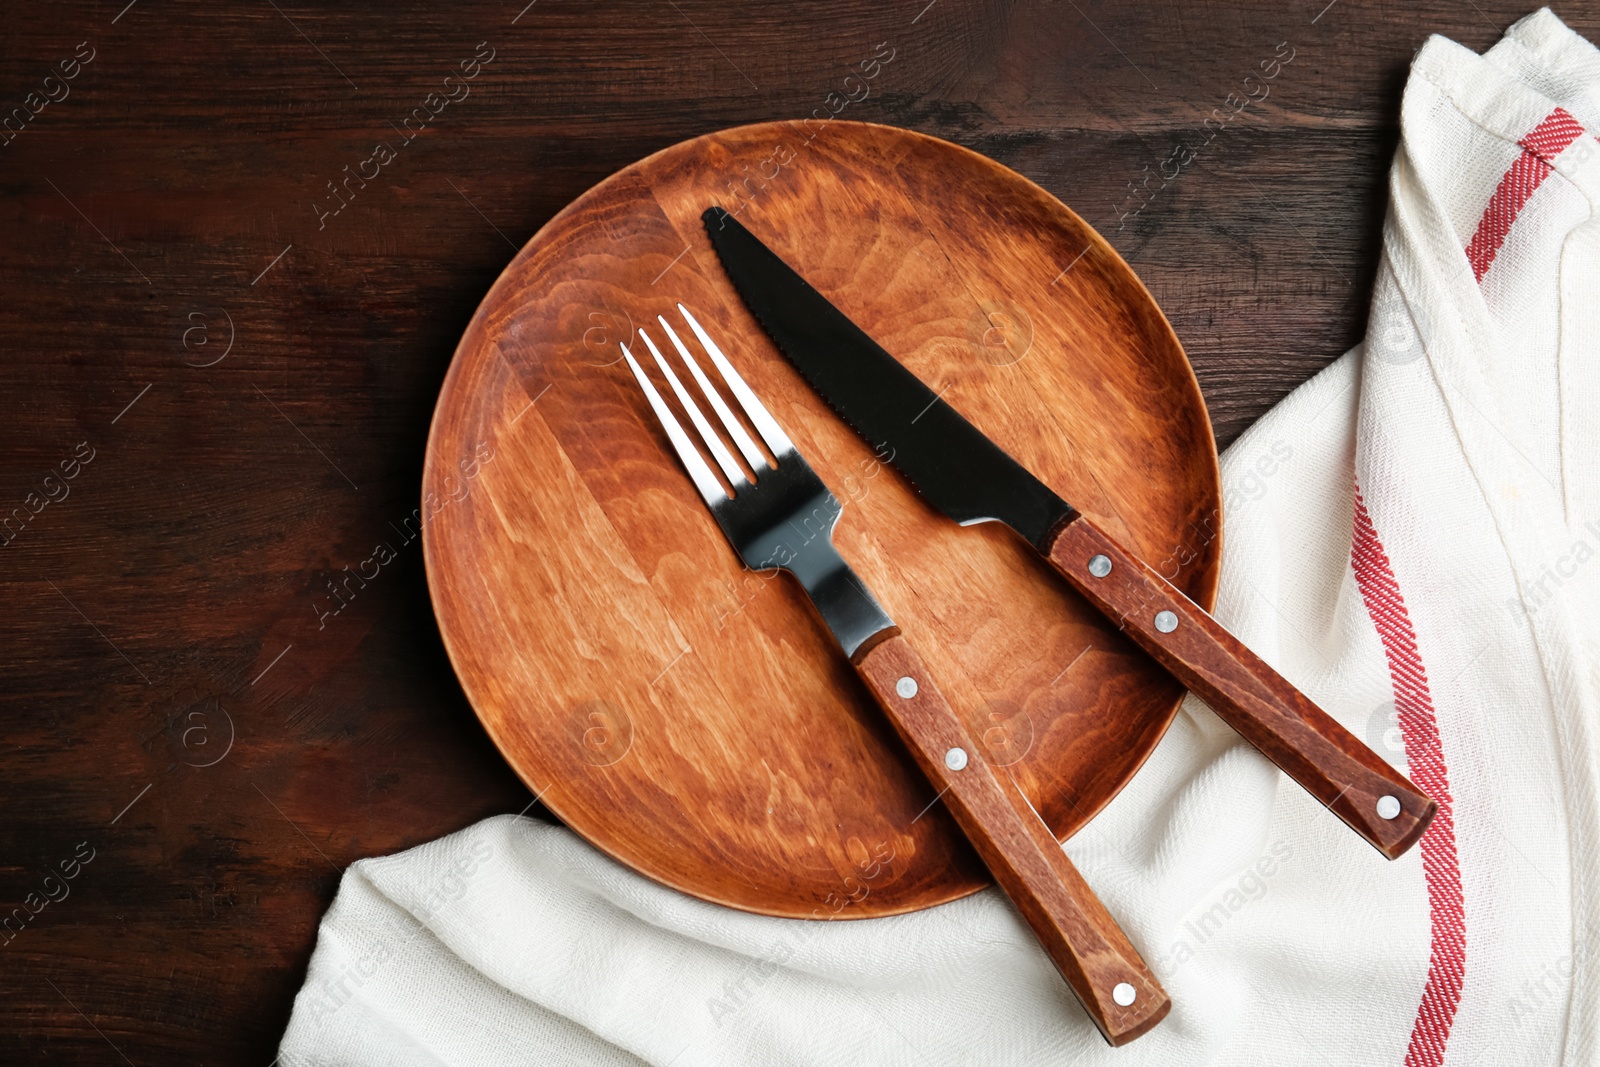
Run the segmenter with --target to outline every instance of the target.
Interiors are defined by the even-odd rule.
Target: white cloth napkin
[[[629,872],[563,829],[505,815],[402,854],[353,864],[325,921],[280,1054],[284,1066],[382,1064],[1038,1064],[1600,1064],[1600,993],[1593,966],[1600,926],[1600,817],[1596,797],[1600,581],[1600,346],[1600,53],[1541,10],[1481,57],[1436,36],[1416,56],[1406,96],[1368,339],[1287,398],[1228,450],[1223,462],[1227,529],[1218,618],[1442,804],[1419,848],[1388,863],[1191,698],[1134,782],[1066,848],[1172,994],[1173,1012],[1155,1031],[1119,1051],[1105,1047],[1005,898],[995,891],[901,918],[829,923],[766,919],[702,903]]]

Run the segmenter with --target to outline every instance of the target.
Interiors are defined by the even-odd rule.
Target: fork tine
[[[648,335],[640,328],[639,333],[687,414],[735,491],[741,486],[749,484],[729,451],[701,412],[698,406]]]
[[[621,344],[621,349],[632,371],[674,448],[707,505],[714,508],[730,499],[694,444],[625,345]]]
[[[701,389],[754,472],[759,472],[768,468],[768,463],[744,428],[724,401],[718,391],[703,372],[699,364],[665,318],[658,315],[658,321],[675,347]]]
[[[677,303],[678,309],[715,364],[736,399],[776,458],[795,450],[793,444],[760,401],[683,303]]]

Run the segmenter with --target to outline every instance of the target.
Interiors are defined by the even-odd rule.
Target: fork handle
[[[1168,1013],[1171,1002],[1138,953],[1019,790],[1002,782],[940,691],[912,646],[898,632],[858,651],[853,664],[1000,886],[1015,904],[1066,981],[1106,1040],[1115,1047],[1146,1033]]]
[[[1061,526],[1045,549],[1048,560],[1075,588],[1251,744],[1389,859],[1402,855],[1421,837],[1437,810],[1437,804],[1245,646],[1214,619],[1090,520],[1080,515]]]

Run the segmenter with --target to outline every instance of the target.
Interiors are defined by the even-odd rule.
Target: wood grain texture
[[[1203,402],[1177,339],[1134,275],[1104,241],[1050,195],[994,163],[951,144],[892,128],[835,121],[828,124],[769,123],[711,135],[662,151],[595,187],[544,228],[501,276],[468,328],[442,392],[424,472],[424,499],[442,502],[422,537],[442,637],[470,700],[510,763],[550,809],[592,843],[650,877],[709,900],[772,915],[863,918],[912,910],[972,892],[988,880],[933,796],[839,656],[832,638],[791,583],[746,571],[696,494],[621,358],[618,345],[681,301],[694,312],[844,505],[837,547],[928,659],[975,736],[987,737],[1052,830],[1064,838],[1107,803],[1149,754],[1174,712],[1181,691],[1006,530],[959,528],[931,509],[832,413],[772,347],[726,280],[700,220],[706,206],[747,207],[788,258],[960,409],[1064,494],[1085,503],[1153,558],[1169,555],[1221,502]],[[1203,603],[1214,597],[1219,542],[1211,538],[1177,572],[1178,584]],[[831,911],[843,883],[883,849],[896,859],[847,910]],[[1026,343],[984,346],[987,310],[1030,325]]]
[[[1266,664],[1206,612],[1176,590],[1148,564],[1129,553],[1090,519],[1077,515],[1054,532],[1045,554],[1072,585],[1257,749],[1390,860],[1400,856],[1419,840],[1439,808],[1437,803]],[[1104,574],[1094,572],[1092,561],[1103,558]]]
[[[1070,205],[1132,264],[1176,329],[1200,379],[1220,446],[1363,334],[1406,70],[1415,49],[1434,31],[1480,51],[1534,4],[1522,2],[1103,4],[831,1],[789,6],[682,0],[609,9],[570,3],[291,3],[63,2],[10,6],[0,45],[0,105],[7,114],[85,39],[97,56],[0,154],[0,508],[9,515],[86,439],[96,457],[0,551],[0,707],[8,741],[0,757],[0,914],[10,914],[86,839],[96,858],[0,952],[0,1063],[90,1064],[137,1063],[269,1064],[340,872],[354,860],[409,847],[532,799],[484,734],[454,679],[434,626],[417,543],[391,530],[416,510],[424,441],[451,353],[487,289],[530,235],[597,181],[663,147],[739,123],[808,116],[885,40],[898,56],[839,117],[889,123],[952,140],[1012,167]],[[498,51],[472,88],[321,229],[314,205],[483,41]],[[1284,39],[1299,50],[1262,105],[1251,105],[1160,190],[1160,166]],[[398,555],[320,630],[330,580],[359,569],[381,539]],[[1564,3],[1556,11],[1590,39],[1600,35],[1600,11]],[[1236,500],[1274,491],[1293,463],[1264,481],[1223,486]]]
[[[1171,1010],[1170,998],[1004,768],[992,765],[985,751],[946,700],[919,654],[903,636],[895,634],[868,646],[855,658],[859,673],[925,775],[1008,897],[1012,900],[1101,1034],[1114,1046],[1123,1045],[1148,1032]]]

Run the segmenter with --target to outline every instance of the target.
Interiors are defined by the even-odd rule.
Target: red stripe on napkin
[[[1464,904],[1448,776],[1430,691],[1410,618],[1389,560],[1357,486],[1354,492],[1354,522],[1351,557],[1357,584],[1384,648],[1412,781],[1439,804],[1439,812],[1419,843],[1430,907],[1431,939],[1429,971],[1404,1062],[1405,1067],[1440,1067],[1462,993],[1466,951]],[[1521,151],[1497,186],[1465,252],[1477,280],[1481,282],[1523,207],[1553,169],[1552,161],[1587,131],[1570,113],[1558,107],[1518,142]]]
[[[1519,142],[1521,152],[1501,180],[1465,251],[1476,278],[1480,282],[1492,263],[1519,212],[1533,193],[1552,171],[1551,161],[1585,132],[1581,124],[1565,109],[1557,108]]]
[[[1427,677],[1408,612],[1388,558],[1357,487],[1351,559],[1358,588],[1383,644],[1411,780],[1440,806],[1419,844],[1429,900],[1431,927],[1430,963],[1425,987],[1404,1062],[1406,1067],[1440,1067],[1462,991],[1465,963],[1464,905],[1453,819],[1453,802]]]

